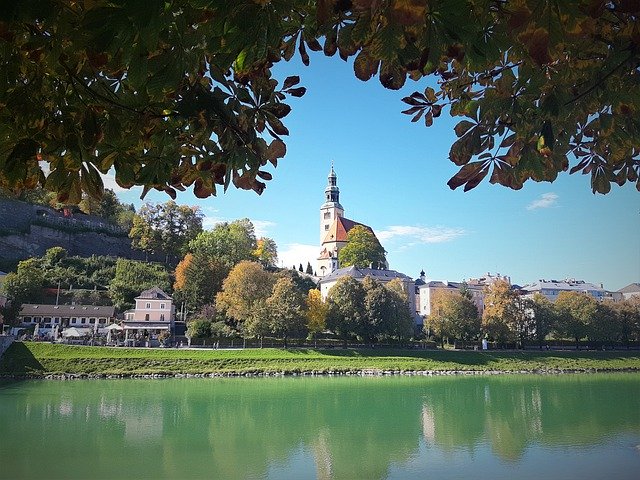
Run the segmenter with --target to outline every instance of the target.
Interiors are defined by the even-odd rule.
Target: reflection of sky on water
[[[640,375],[560,376],[556,377],[410,378],[268,379],[59,382],[28,383],[24,389],[0,390],[0,431],[8,433],[17,445],[29,445],[49,468],[40,467],[8,444],[0,444],[0,458],[12,458],[0,477],[108,477],[199,478],[215,476],[219,478],[520,478],[574,478],[634,478],[640,463]],[[76,458],[71,474],[53,461],[68,452],[71,444]]]

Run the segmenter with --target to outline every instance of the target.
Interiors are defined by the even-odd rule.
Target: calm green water
[[[217,379],[34,381],[0,383],[0,478],[216,478],[330,479],[426,478],[547,479],[640,478],[640,374],[610,374],[606,375],[548,376],[453,377]]]

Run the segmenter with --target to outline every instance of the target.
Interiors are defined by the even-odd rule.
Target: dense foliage
[[[177,305],[184,301],[186,312],[195,312],[205,305],[214,303],[216,294],[222,290],[223,283],[229,272],[229,268],[221,261],[199,253],[195,255],[188,253],[175,269],[174,298]]]
[[[215,194],[219,185],[262,191],[272,175],[263,168],[287,153],[281,138],[289,133],[282,120],[292,109],[284,102],[288,95],[302,96],[305,90],[294,75],[279,85],[270,72],[274,63],[297,55],[308,65],[310,49],[353,60],[355,76],[364,81],[377,75],[384,88],[399,89],[409,79],[432,78],[432,85],[405,98],[408,114],[430,126],[443,111],[462,118],[454,128],[458,139],[451,148],[450,159],[462,169],[449,182],[450,187],[474,188],[490,173],[490,181],[518,189],[528,180],[551,181],[575,159],[572,170],[590,174],[592,190],[605,194],[613,183],[635,182],[639,186],[640,37],[637,21],[640,5],[630,0],[576,0],[557,2],[530,0],[242,0],[233,2],[190,0],[168,2],[29,0],[3,3],[0,16],[0,186],[19,190],[40,184],[57,193],[60,201],[78,203],[83,191],[98,197],[104,188],[99,174],[114,169],[118,185],[127,188],[138,184],[171,194],[190,186],[199,198]],[[40,161],[48,163],[49,175],[44,174]]]
[[[185,205],[178,205],[172,200],[162,204],[144,204],[133,219],[133,224],[128,236],[132,239],[132,246],[149,253],[164,253],[167,260],[178,258],[186,253],[188,244],[202,232],[202,214],[199,208]]]
[[[425,333],[439,339],[442,345],[450,339],[468,343],[478,339],[481,331],[481,323],[477,307],[470,297],[468,292],[456,292],[445,290],[434,291],[431,307],[431,313],[424,325]]]
[[[376,237],[370,229],[361,225],[355,225],[347,234],[347,243],[339,252],[338,256],[341,269],[344,267],[355,266],[358,268],[385,268],[386,264],[385,250],[381,245]],[[302,272],[302,265],[300,269]]]
[[[406,297],[390,282],[385,285],[370,277],[365,278],[362,283],[350,277],[341,277],[330,290],[327,299],[327,305],[326,324],[329,329],[342,338],[345,344],[352,338],[371,343],[388,339],[402,340],[411,337],[413,333],[413,317]]]
[[[465,285],[459,290],[436,289],[430,295],[430,315],[425,317],[424,332],[430,339],[466,344],[474,343],[478,345],[482,337],[501,347],[509,346],[521,348],[534,344],[542,348],[550,343],[559,342],[563,345],[570,345],[572,341],[578,347],[585,344],[595,347],[628,345],[632,342],[640,342],[640,296],[615,301],[608,299],[598,302],[590,295],[577,291],[565,291],[560,293],[554,303],[538,292],[531,297],[518,294],[507,282],[499,280],[483,288],[483,313],[480,319],[470,291]]]
[[[215,225],[213,229],[201,232],[189,243],[188,250],[195,254],[201,254],[211,258],[215,258],[231,268],[243,260],[248,261],[256,260],[257,241],[254,227],[251,221],[245,218],[231,222],[222,222]]]
[[[161,264],[123,259],[118,259],[116,265],[115,274],[113,279],[109,286],[109,291],[113,304],[121,311],[134,306],[134,299],[143,291],[154,287],[158,287],[167,293],[171,293],[169,274],[165,267]]]

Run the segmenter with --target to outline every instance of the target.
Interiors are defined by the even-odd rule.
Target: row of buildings
[[[172,297],[156,287],[143,291],[135,300],[135,308],[124,312],[124,320],[117,322],[115,307],[111,306],[67,305],[24,304],[21,309],[18,318],[21,325],[26,327],[38,325],[38,335],[49,336],[88,336],[98,334],[107,334],[109,330],[123,330],[125,340],[143,336],[155,336],[164,331],[169,332],[174,332],[175,310]],[[71,332],[71,335],[65,334],[64,331]]]
[[[339,252],[348,242],[348,232],[356,226],[362,226],[376,236],[372,228],[359,222],[346,218],[339,197],[340,191],[337,184],[337,176],[332,165],[329,173],[324,202],[320,208],[320,253],[317,260],[316,279],[323,299],[326,299],[330,290],[340,278],[348,276],[360,281],[369,276],[384,284],[396,278],[401,282],[408,296],[409,307],[415,314],[414,318],[416,327],[421,327],[425,318],[430,315],[434,296],[438,291],[459,291],[464,286],[471,294],[480,314],[484,311],[484,294],[486,287],[499,280],[505,281],[521,294],[529,298],[538,293],[554,302],[561,291],[575,291],[591,295],[597,300],[621,300],[640,294],[640,284],[634,283],[616,292],[606,291],[602,284],[598,285],[575,279],[557,280],[541,280],[525,286],[512,285],[509,277],[498,274],[469,279],[463,282],[428,280],[423,270],[416,279],[402,273],[389,269],[388,264],[377,266],[383,268],[359,268],[355,267],[339,268]],[[80,330],[98,332],[116,320],[114,306],[58,305],[24,305],[19,318],[25,326],[36,324],[46,332],[54,329],[75,328]],[[135,308],[124,313],[124,320],[121,324],[126,335],[157,334],[164,330],[173,330],[175,308],[171,297],[157,287],[143,292],[135,300]],[[0,305],[7,299],[0,297]]]
[[[428,280],[423,270],[418,278],[414,279],[404,274],[389,269],[388,264],[382,269],[349,267],[339,268],[338,256],[341,249],[347,244],[349,230],[358,225],[364,227],[375,236],[372,228],[359,222],[346,218],[339,197],[340,192],[337,182],[337,176],[332,165],[330,171],[323,204],[320,208],[320,252],[317,262],[318,281],[323,300],[327,297],[329,290],[341,277],[348,276],[360,281],[369,276],[383,283],[397,278],[402,282],[408,295],[411,309],[415,311],[415,320],[416,326],[422,325],[424,318],[431,314],[432,299],[437,291],[459,291],[464,285],[470,292],[481,316],[484,309],[484,289],[499,279],[505,281],[521,294],[530,298],[538,292],[554,303],[561,291],[574,291],[592,295],[597,301],[610,300],[618,301],[640,294],[640,284],[634,283],[618,291],[613,292],[605,290],[602,284],[598,285],[575,279],[555,280],[542,280],[523,286],[511,284],[511,277],[491,274],[461,282]]]

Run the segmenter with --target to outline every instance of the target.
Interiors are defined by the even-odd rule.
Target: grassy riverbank
[[[457,371],[497,371],[506,372],[541,371],[640,370],[640,351],[595,352],[573,351],[559,352],[467,351],[401,350],[365,349],[359,350],[292,350],[270,349],[216,350],[116,348],[57,345],[47,343],[15,342],[0,360],[0,376],[95,375],[143,375],[208,374],[230,375],[282,373],[336,373],[366,371],[432,371],[436,372]]]

